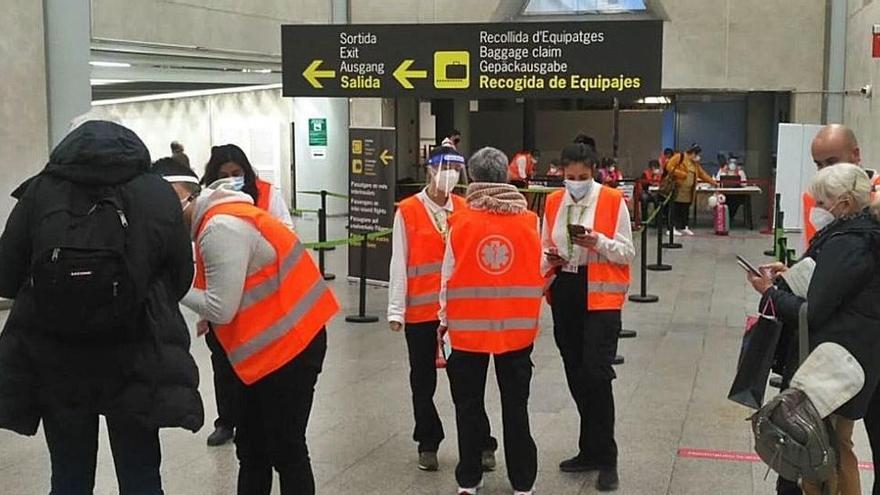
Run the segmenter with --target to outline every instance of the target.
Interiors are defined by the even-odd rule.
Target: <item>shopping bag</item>
[[[760,409],[762,404],[771,367],[774,361],[775,352],[782,330],[782,324],[776,317],[776,313],[772,301],[768,298],[761,313],[756,316],[748,316],[746,324],[746,329],[742,339],[741,348],[736,373],[727,398],[752,409]]]

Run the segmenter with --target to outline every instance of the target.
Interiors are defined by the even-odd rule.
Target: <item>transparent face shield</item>
[[[464,157],[457,154],[439,154],[430,157],[427,163],[429,186],[433,187],[437,190],[448,194],[454,191],[455,187],[459,184],[467,184],[467,176]]]

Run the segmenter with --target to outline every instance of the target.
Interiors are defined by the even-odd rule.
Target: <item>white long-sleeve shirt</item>
[[[405,320],[407,292],[407,263],[409,246],[406,234],[406,225],[400,210],[395,213],[392,238],[392,256],[390,264],[390,271],[389,296],[387,314],[388,322],[395,322],[403,324]],[[453,211],[453,203],[450,195],[445,205],[441,206],[437,204],[427,196],[424,190],[416,194],[416,198],[422,203],[430,217],[444,224],[444,229],[449,216]]]
[[[271,190],[269,206],[268,212],[290,229],[294,230],[295,226],[288,207],[282,196],[281,190],[273,185],[270,190]]]
[[[569,250],[569,236],[567,226],[569,222],[582,225],[587,228],[594,229],[598,201],[601,188],[598,183],[594,183],[586,196],[579,201],[575,201],[570,194],[565,194],[555,220],[545,218],[542,231],[542,247],[546,250],[555,246],[560,257],[567,260],[572,260],[573,255]],[[614,238],[610,238],[597,231],[598,241],[593,250],[613,263],[628,265],[635,259],[635,250],[632,238],[631,221],[625,201],[621,201],[617,216],[617,226]],[[572,244],[573,250],[578,257],[577,263],[580,267],[586,265],[589,255],[588,250]],[[548,273],[551,269],[546,257],[542,255],[542,273]],[[580,207],[573,209],[569,220],[569,211],[571,207],[576,205]],[[583,213],[575,213],[574,209],[579,210]],[[548,226],[553,225],[552,232]]]

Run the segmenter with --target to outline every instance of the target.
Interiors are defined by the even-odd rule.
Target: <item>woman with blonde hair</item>
[[[749,276],[750,283],[763,295],[762,306],[771,300],[778,316],[791,332],[786,332],[786,352],[783,374],[784,382],[802,390],[817,404],[834,404],[820,412],[834,428],[839,456],[839,466],[836,474],[824,488],[805,482],[801,484],[805,494],[831,493],[844,495],[861,494],[857,459],[853,452],[852,434],[854,421],[863,418],[870,424],[872,416],[870,405],[880,377],[880,291],[880,224],[871,207],[871,183],[865,171],[853,164],[840,164],[820,170],[811,183],[810,194],[817,201],[812,217],[818,231],[802,260],[811,259],[815,264],[806,290],[796,290],[781,276],[787,269],[781,264],[764,265],[762,277]],[[798,366],[797,349],[798,312],[805,301],[808,306],[809,349],[816,354],[831,348],[842,349],[844,358],[834,359],[842,366],[849,364],[852,368],[837,386],[812,387],[809,376],[792,378]],[[872,446],[880,447],[880,439],[868,427]],[[823,393],[814,393],[820,387]]]

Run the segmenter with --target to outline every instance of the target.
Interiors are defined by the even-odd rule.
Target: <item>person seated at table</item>
[[[722,187],[729,186],[738,187],[747,180],[746,174],[738,162],[737,158],[731,155],[724,166],[720,168],[716,174],[715,179]],[[737,212],[747,198],[740,195],[734,194],[726,194],[727,202],[729,213],[731,219],[735,217]],[[739,176],[739,182],[735,179]]]
[[[609,187],[617,188],[624,177],[618,166],[617,159],[610,158],[606,160],[606,167],[602,179],[602,184]]]
[[[529,181],[535,174],[537,162],[537,156],[539,156],[539,152],[535,150],[524,150],[515,154],[508,164],[508,182],[518,188],[523,189],[527,187]]]
[[[642,173],[640,178],[641,182],[641,211],[643,218],[647,218],[649,206],[653,205],[655,209],[662,204],[663,200],[657,191],[651,192],[650,187],[659,187],[663,177],[663,170],[658,160],[650,160],[647,167]]]

